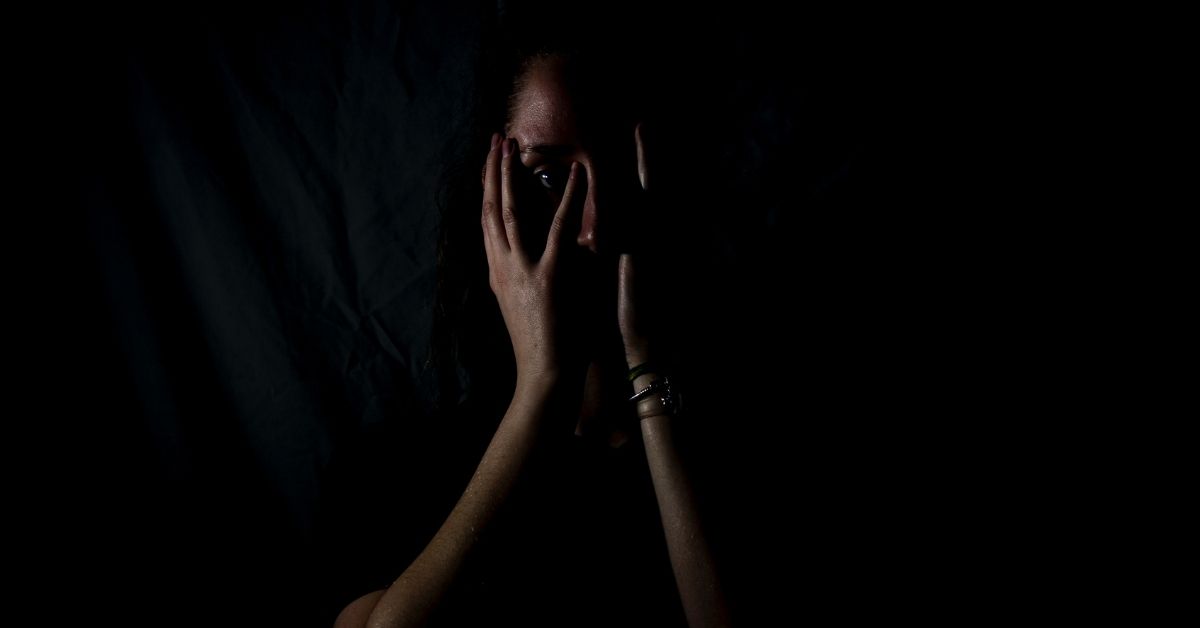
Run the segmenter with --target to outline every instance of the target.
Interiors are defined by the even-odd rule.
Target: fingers
[[[513,171],[519,161],[519,155],[516,138],[506,138],[502,143],[501,171],[502,175],[502,204],[503,220],[510,248],[523,255],[523,250],[520,239],[520,230],[517,221],[517,212]]]
[[[576,223],[580,212],[576,210],[576,205],[583,205],[576,201],[576,197],[583,198],[583,193],[579,191],[583,177],[583,170],[579,162],[572,162],[568,179],[563,196],[554,216],[551,224],[543,257],[550,264],[554,264],[561,247],[570,245],[566,241],[577,229]]]
[[[496,252],[505,253],[510,249],[501,216],[502,207],[501,200],[500,177],[499,134],[494,133],[492,139],[492,146],[485,165],[485,173],[483,207],[481,220],[484,233],[485,244],[490,261]]]
[[[617,238],[617,245],[622,251],[629,252],[641,249],[643,245],[642,239],[646,237],[645,223],[652,218],[653,203],[649,199],[650,178],[649,173],[649,160],[647,142],[647,122],[639,121],[634,128],[638,184],[629,181],[630,201],[618,218],[619,224]]]
[[[635,137],[638,166],[638,173],[640,182],[643,190],[648,190],[648,172],[643,127],[645,122],[639,122],[635,128]]]

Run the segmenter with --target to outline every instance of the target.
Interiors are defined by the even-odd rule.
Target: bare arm
[[[335,628],[390,627],[422,626],[427,622],[453,583],[470,551],[492,521],[497,510],[508,497],[536,443],[539,427],[548,410],[555,386],[552,380],[540,379],[533,384],[518,379],[517,388],[512,401],[464,493],[429,544],[387,589],[367,594],[346,607],[336,621]]]
[[[572,306],[571,294],[562,292],[564,279],[558,251],[573,242],[585,195],[575,193],[581,181],[579,164],[573,161],[566,188],[556,211],[539,260],[532,261],[521,238],[513,170],[521,168],[516,142],[493,132],[483,179],[484,194],[480,218],[489,270],[489,285],[496,298],[513,346],[517,370],[517,384],[514,397],[466,490],[430,543],[411,564],[386,590],[369,594],[348,605],[337,619],[336,628],[419,626],[425,623],[445,596],[473,546],[511,492],[536,443],[540,424],[561,402],[578,409],[579,399],[563,400],[558,382],[571,380],[567,374],[582,370],[571,339],[581,336],[570,327],[577,315],[560,316],[559,309]]]
[[[667,543],[669,555],[681,599],[690,628],[730,626],[728,605],[718,578],[715,562],[703,529],[690,478],[678,447],[672,417],[666,414],[661,402],[654,396],[638,401],[638,412],[645,450]],[[654,300],[657,284],[638,278],[644,276],[645,254],[654,250],[655,242],[644,240],[644,235],[654,230],[633,230],[619,259],[618,276],[618,320],[629,368],[649,362],[651,355],[657,355],[651,342],[657,316]],[[653,225],[657,202],[650,194],[650,172],[647,146],[643,136],[643,123],[638,123],[634,129],[639,179],[644,194],[636,208],[643,213],[642,219]],[[633,392],[641,390],[657,377],[648,371],[634,379]]]
[[[730,620],[727,602],[720,584],[714,559],[704,531],[687,470],[677,448],[672,416],[655,413],[663,410],[658,399],[644,400],[639,403],[639,415],[646,416],[640,422],[646,453],[664,530],[673,571],[690,628],[729,626]],[[639,376],[634,383],[635,390],[644,389],[655,377],[650,373]]]

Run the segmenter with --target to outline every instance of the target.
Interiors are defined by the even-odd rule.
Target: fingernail
[[[516,141],[509,138],[505,138],[503,146],[503,156],[510,156],[513,150],[513,145]]]
[[[499,140],[499,133],[493,132],[491,136],[491,149],[495,149]]]

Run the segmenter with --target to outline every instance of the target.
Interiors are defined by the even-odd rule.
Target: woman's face
[[[516,95],[505,134],[517,140],[523,169],[513,172],[525,179],[521,186],[527,193],[521,199],[534,205],[522,213],[527,217],[526,225],[535,239],[522,241],[541,243],[533,255],[539,255],[548,233],[550,222],[564,191],[572,161],[580,162],[585,185],[579,229],[572,239],[580,251],[591,257],[614,260],[632,203],[628,202],[638,185],[633,123],[623,123],[613,112],[622,95],[603,91],[585,80],[575,81],[579,88],[568,87],[563,60],[559,56],[538,59],[529,69]]]
[[[578,231],[567,240],[576,262],[572,281],[585,305],[575,311],[584,318],[594,358],[586,381],[578,433],[589,431],[596,418],[626,411],[623,393],[625,358],[616,317],[618,255],[622,248],[622,235],[636,207],[634,196],[640,192],[634,124],[629,116],[620,115],[623,94],[605,90],[602,81],[568,80],[561,57],[541,58],[530,67],[515,97],[504,135],[517,139],[522,168],[513,168],[518,179],[518,219],[521,223],[522,239],[534,257],[540,257],[553,216],[561,200],[573,160],[580,163],[583,199]],[[622,442],[622,435],[612,442]]]
[[[620,339],[616,324],[616,275],[618,254],[622,247],[622,235],[635,208],[636,194],[640,191],[634,125],[629,116],[621,115],[625,95],[610,89],[604,81],[571,74],[562,57],[549,56],[536,59],[528,69],[513,100],[505,135],[517,139],[521,166],[514,168],[517,202],[517,215],[523,242],[532,258],[540,259],[554,214],[564,193],[572,161],[580,162],[582,179],[576,193],[581,198],[577,233],[567,234],[572,266],[572,286],[582,307],[576,309],[586,327],[595,330],[594,339],[604,345]]]

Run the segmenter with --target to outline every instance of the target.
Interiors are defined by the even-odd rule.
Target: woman
[[[511,54],[491,58],[499,64],[486,68],[500,80],[485,84],[479,95],[485,107],[491,102],[488,85],[504,88],[501,133],[491,133],[469,222],[461,211],[444,216],[440,256],[439,355],[459,367],[443,384],[444,411],[475,414],[504,413],[463,492],[429,542],[389,586],[361,596],[341,610],[338,627],[451,625],[485,618],[534,623],[531,604],[549,612],[544,620],[570,626],[587,622],[668,625],[672,618],[691,627],[728,625],[729,611],[676,437],[678,396],[660,387],[671,382],[672,362],[652,316],[665,316],[648,268],[667,257],[664,245],[641,236],[653,233],[657,213],[650,197],[653,155],[647,139],[643,93],[624,79],[628,67],[575,33],[569,42],[517,36],[507,41]],[[642,589],[621,600],[599,599],[604,582],[557,584],[568,578],[595,573],[616,555],[634,563],[607,566],[613,576]],[[655,520],[637,519],[636,474],[648,467]],[[674,602],[653,584],[654,558],[662,559],[677,592]],[[659,598],[663,602],[647,616],[631,616]],[[483,277],[489,294],[470,286]],[[460,232],[467,223],[474,227],[473,239]],[[665,541],[665,551],[655,553],[654,540]],[[573,535],[586,530],[622,533]],[[574,501],[561,498],[577,488]],[[494,617],[508,610],[521,616]]]

